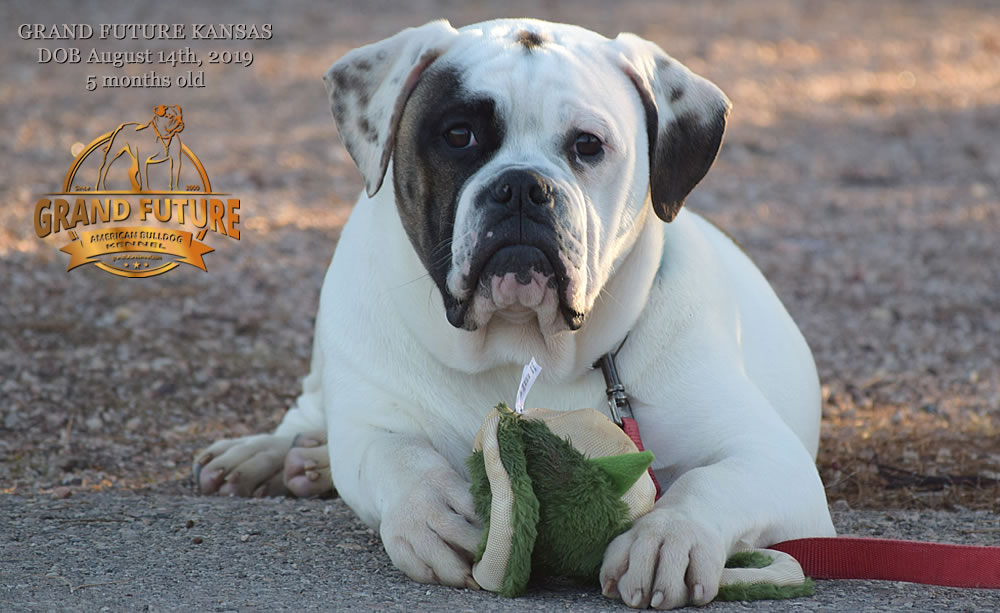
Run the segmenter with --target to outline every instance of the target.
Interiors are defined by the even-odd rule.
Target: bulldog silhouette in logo
[[[180,189],[182,145],[179,135],[184,126],[181,107],[176,105],[159,105],[154,108],[151,120],[146,123],[129,122],[121,124],[112,133],[108,143],[103,148],[103,157],[99,171],[95,190],[104,190],[106,181],[117,160],[123,156],[128,156],[130,163],[126,172],[133,192],[149,191],[149,165],[170,162],[169,190]]]

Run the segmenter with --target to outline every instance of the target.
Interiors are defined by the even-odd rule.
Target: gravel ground
[[[411,583],[392,566],[377,538],[339,500],[241,499],[90,493],[61,500],[8,496],[0,498],[0,513],[7,518],[0,553],[7,565],[0,573],[0,609],[7,611],[276,611],[281,610],[447,612],[579,611],[629,611],[625,606],[603,598],[597,588],[563,581],[532,587],[522,599],[505,599],[486,592]],[[704,610],[714,612],[789,610],[799,612],[839,611],[852,613],[894,611],[994,611],[1000,604],[997,590],[957,589],[892,582],[852,581],[818,581],[815,596],[783,602],[713,603]],[[998,544],[995,517],[986,512],[897,511],[833,512],[839,531],[860,535],[926,539],[939,538],[962,543],[989,541]]]
[[[169,3],[81,2],[62,4],[3,2],[0,75],[0,215],[0,493],[5,515],[17,517],[16,540],[4,540],[4,595],[37,608],[134,608],[167,602],[206,608],[253,608],[252,594],[280,585],[293,603],[321,592],[346,595],[343,604],[417,607],[424,591],[395,575],[371,541],[336,502],[243,502],[186,498],[192,453],[216,438],[269,430],[281,419],[307,369],[314,316],[322,276],[361,182],[336,136],[318,75],[348,49],[441,16],[459,25],[497,16],[526,15],[578,23],[609,35],[628,29],[645,36],[721,86],[735,102],[730,129],[718,163],[688,204],[729,230],[750,252],[785,301],[814,350],[824,385],[824,419],[819,464],[830,498],[857,509],[954,510],[957,515],[927,514],[936,539],[961,539],[969,513],[1000,511],[1000,248],[1000,8],[989,0],[667,2],[511,2],[500,11],[481,2],[327,3],[309,0],[290,6],[261,0],[233,6],[187,0]],[[158,104],[180,104],[185,110],[185,143],[198,153],[216,187],[242,197],[241,241],[209,237],[208,274],[186,266],[154,279],[127,280],[87,267],[66,273],[65,237],[37,239],[31,221],[35,199],[58,188],[76,143],[83,143]],[[273,40],[236,43],[187,41],[196,50],[251,49],[256,59],[249,68],[207,66],[204,89],[84,91],[89,65],[36,64],[38,42],[18,40],[13,23],[218,23],[274,23]],[[873,607],[895,606],[896,585],[823,584],[820,592]],[[337,564],[299,563],[310,574],[280,579],[297,557],[330,554],[299,546],[307,536],[336,545]],[[257,542],[279,563],[266,573],[265,554],[247,560],[247,569],[229,568],[222,548]],[[188,517],[211,530],[199,547],[170,527]],[[362,597],[346,587],[375,568],[388,584]],[[536,596],[539,607],[577,607],[573,590]],[[83,46],[128,50],[177,47],[169,42],[92,43]],[[88,507],[123,521],[67,523],[57,520],[87,514]],[[338,529],[306,530],[328,504]],[[302,524],[292,538],[267,504]],[[164,532],[155,554],[141,545],[147,530]],[[235,538],[244,517],[265,538]],[[59,554],[75,538],[82,558],[80,564]],[[469,608],[500,606],[478,594],[467,594]],[[929,587],[919,598],[953,598],[958,593]],[[37,546],[38,559],[12,551],[19,541]],[[69,587],[124,578],[128,586]],[[995,530],[966,535],[977,542],[995,542]],[[104,72],[135,75],[149,69],[135,66]],[[972,592],[960,607],[982,610]],[[903,530],[887,519],[887,534]],[[121,565],[103,551],[126,556]]]

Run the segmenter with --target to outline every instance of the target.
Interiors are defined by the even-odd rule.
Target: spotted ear
[[[324,76],[333,115],[345,146],[361,172],[368,196],[373,196],[382,185],[391,154],[398,124],[405,104],[424,70],[449,48],[459,34],[445,19],[414,28],[409,28],[387,39],[351,51],[333,65]]]
[[[624,70],[637,89],[645,111],[649,146],[650,166],[650,192],[654,211],[662,220],[669,222],[678,214],[687,196],[706,174],[716,158],[721,145],[731,104],[726,96],[716,85],[692,72],[653,43],[629,33],[622,33],[613,42]]]

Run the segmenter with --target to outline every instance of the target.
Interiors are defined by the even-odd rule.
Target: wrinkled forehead
[[[461,36],[440,60],[461,67],[463,87],[469,92],[489,96],[511,111],[525,112],[525,106],[563,113],[581,109],[613,111],[632,87],[626,75],[616,64],[610,40],[596,33],[580,27],[529,20],[499,20],[477,24],[460,29]]]

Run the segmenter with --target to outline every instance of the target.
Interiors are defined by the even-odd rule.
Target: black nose
[[[539,174],[526,170],[508,170],[499,176],[490,188],[490,197],[493,202],[511,207],[536,206],[548,206],[552,204],[553,200],[551,184]]]

